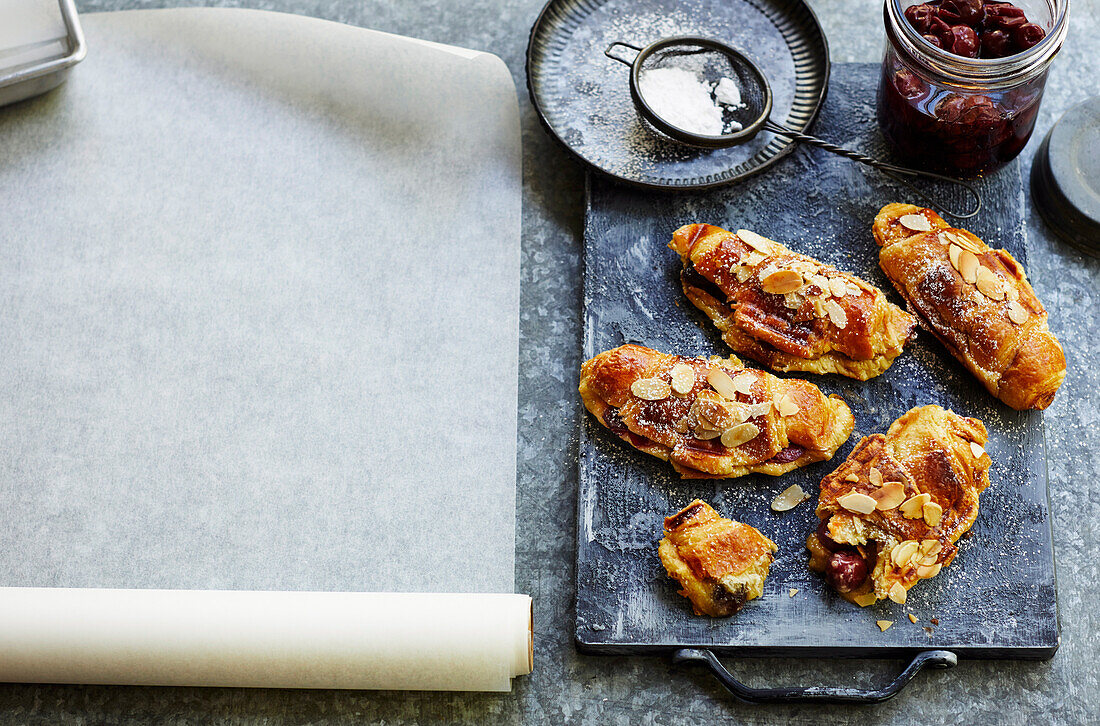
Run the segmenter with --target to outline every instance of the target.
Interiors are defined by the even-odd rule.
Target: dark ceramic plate
[[[549,132],[590,167],[624,182],[655,189],[696,189],[729,184],[767,168],[793,149],[792,142],[765,132],[744,144],[724,149],[698,149],[685,146],[657,134],[637,116],[629,91],[629,69],[604,55],[604,50],[616,40],[640,47],[670,36],[702,36],[731,45],[753,60],[767,77],[774,93],[772,119],[797,131],[809,130],[825,98],[830,66],[827,42],[813,11],[801,0],[701,0],[687,4],[679,0],[550,0],[533,27],[527,51],[527,82],[532,102]]]

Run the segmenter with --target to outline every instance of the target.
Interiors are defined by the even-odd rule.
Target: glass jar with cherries
[[[1049,65],[1063,43],[1068,27],[1066,16],[1068,0],[1023,0],[1017,4],[984,0],[885,0],[884,13],[887,41],[878,93],[877,114],[883,133],[899,155],[915,167],[962,176],[972,176],[998,169],[1020,153],[1033,131]]]

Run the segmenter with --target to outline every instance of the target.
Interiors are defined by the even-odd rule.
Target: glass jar
[[[1068,0],[1029,0],[1013,3],[1025,10],[1028,20],[1046,29],[1046,36],[1039,43],[1022,52],[1002,58],[968,58],[952,54],[930,43],[911,26],[902,13],[911,5],[920,4],[920,0],[885,0],[884,15],[887,42],[878,92],[877,115],[882,132],[898,154],[914,167],[961,176],[972,176],[1000,168],[1021,153],[1033,130],[1049,67],[1066,37]]]

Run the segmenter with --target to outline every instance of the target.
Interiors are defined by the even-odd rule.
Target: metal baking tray
[[[66,29],[66,33],[60,54],[30,63],[10,62],[20,48],[8,49],[0,54],[0,106],[26,99],[49,91],[63,83],[71,69],[86,56],[86,47],[74,0],[59,0],[60,17]]]
[[[885,374],[865,383],[835,376],[797,375],[845,398],[856,416],[855,432],[834,459],[776,478],[759,475],[731,481],[682,481],[666,463],[628,447],[586,414],[580,435],[576,625],[576,644],[583,653],[669,655],[710,667],[737,696],[749,700],[799,700],[871,702],[890,697],[924,665],[950,666],[960,657],[1045,659],[1055,654],[1059,635],[1042,413],[1013,411],[995,399],[929,334],[922,332]],[[818,150],[799,149],[767,172],[728,188],[692,194],[654,194],[590,175],[585,235],[584,357],[630,342],[685,355],[730,354],[709,321],[685,299],[679,284],[680,260],[666,245],[676,227],[693,222],[752,229],[865,278],[901,302],[878,267],[870,223],[882,204],[909,198],[880,177]],[[991,486],[982,496],[979,517],[950,568],[912,589],[905,607],[887,601],[862,609],[842,600],[807,568],[806,536],[816,527],[814,508],[821,478],[843,461],[861,436],[883,431],[908,408],[933,402],[984,421],[990,432]],[[780,547],[762,596],[727,620],[695,616],[659,562],[656,551],[663,519],[696,498],[710,502],[719,512],[759,528]],[[887,688],[864,691],[820,687],[752,690],[742,687],[719,663],[717,656],[785,656],[913,659],[909,667]],[[885,153],[873,124],[878,65],[837,64],[817,129],[823,137],[841,139],[866,151]],[[977,182],[989,206],[966,226],[993,245],[1005,247],[1026,266],[1023,184],[1017,163]],[[769,510],[773,496],[795,482],[813,499],[782,515]],[[874,624],[877,618],[895,622],[885,633]]]

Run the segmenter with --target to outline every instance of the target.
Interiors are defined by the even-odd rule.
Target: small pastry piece
[[[989,486],[990,457],[984,451],[988,433],[980,420],[964,418],[935,405],[911,409],[892,424],[886,435],[876,434],[863,438],[842,465],[822,480],[816,512],[821,524],[806,542],[811,553],[810,568],[820,572],[844,598],[863,607],[885,598],[904,604],[907,591],[920,580],[931,578],[956,557],[955,542],[970,529],[978,514],[979,494]]]
[[[932,210],[905,204],[889,204],[879,211],[872,230],[880,249],[880,266],[923,323],[999,400],[1018,410],[1047,408],[1067,373],[1063,349],[1048,328],[1047,314],[1027,280],[1021,265],[1005,250],[992,250],[972,233],[951,227]]]
[[[775,544],[753,527],[722,517],[704,501],[696,500],[674,515],[664,520],[665,537],[659,543],[658,554],[669,576],[678,581],[682,588],[679,592],[691,601],[696,614],[718,617],[727,617],[739,611],[747,601],[762,596],[764,582],[777,549]]]
[[[579,391],[586,408],[607,428],[637,449],[671,462],[682,478],[733,478],[756,472],[776,476],[816,461],[828,460],[850,435],[855,423],[850,409],[837,395],[826,397],[815,385],[796,379],[781,379],[762,371],[744,368],[736,358],[689,358],[663,353],[637,345],[625,345],[598,355],[582,364]]]
[[[883,293],[866,282],[747,230],[739,230],[736,234],[714,226],[694,223],[677,229],[669,246],[682,257],[682,287],[693,304],[707,314],[722,333],[723,340],[734,350],[778,371],[835,373],[865,381],[884,372],[899,354],[916,327],[916,318],[886,300]]]

